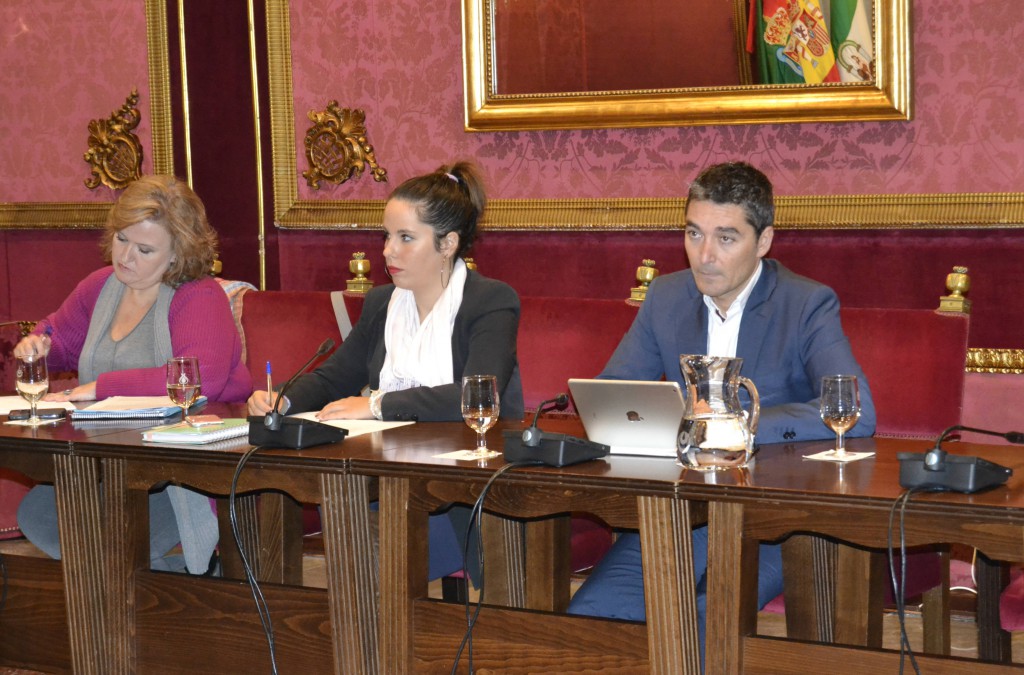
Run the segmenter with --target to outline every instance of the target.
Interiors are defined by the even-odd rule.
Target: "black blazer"
[[[452,338],[453,384],[430,387],[418,387],[386,394],[382,399],[382,417],[386,420],[461,421],[461,379],[467,374],[492,374],[497,376],[501,400],[501,418],[522,419],[524,412],[523,392],[517,358],[516,341],[521,306],[516,292],[505,283],[486,278],[473,271],[468,271],[461,305],[455,320]],[[297,380],[287,395],[291,405],[287,412],[301,412],[320,409],[329,402],[348,396],[358,396],[366,385],[377,390],[385,356],[384,333],[388,304],[395,287],[391,284],[373,289],[367,294],[361,315],[348,338],[319,368]]]

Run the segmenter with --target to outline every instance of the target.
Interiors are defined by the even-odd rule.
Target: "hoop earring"
[[[448,259],[446,257],[442,259],[441,272],[442,289],[446,290],[451,280],[452,268],[449,267],[447,263]],[[446,270],[448,272],[446,281],[445,274]]]

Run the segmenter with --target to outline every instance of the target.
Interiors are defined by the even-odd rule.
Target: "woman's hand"
[[[47,394],[43,399],[44,401],[55,402],[68,402],[91,401],[96,400],[96,381],[86,384],[80,385],[72,389],[67,389],[60,392],[55,392]]]
[[[21,358],[32,356],[39,357],[45,357],[49,352],[51,344],[49,337],[45,335],[31,334],[22,339],[15,347],[13,351],[14,356]]]
[[[348,419],[374,419],[369,407],[369,397],[355,396],[341,399],[330,403],[317,413],[316,417],[321,420]]]
[[[264,415],[272,411],[276,395],[264,390],[258,390],[251,395],[247,402],[247,409],[249,414],[254,415]],[[286,397],[281,401],[279,412],[284,413],[289,409],[290,403]]]

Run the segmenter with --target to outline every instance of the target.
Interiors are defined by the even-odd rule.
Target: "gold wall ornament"
[[[638,306],[645,300],[647,291],[650,284],[659,274],[659,270],[655,266],[656,262],[652,259],[644,259],[636,272],[636,279],[640,286],[630,288],[630,297],[627,301],[627,304]]]
[[[112,113],[108,119],[97,119],[89,121],[89,147],[83,159],[91,165],[91,177],[85,180],[85,185],[92,190],[102,184],[112,189],[121,189],[140,177],[143,158],[143,150],[139,137],[132,132],[140,124],[141,116],[137,108],[139,97],[137,89],[133,89],[123,106]]]
[[[306,156],[311,169],[302,172],[310,188],[319,189],[319,180],[326,180],[335,184],[343,183],[354,176],[358,178],[368,165],[376,182],[387,182],[387,170],[378,165],[373,150],[366,137],[365,113],[362,109],[338,108],[338,101],[329,101],[326,111],[310,110],[307,115],[314,125],[308,129],[305,138]]]
[[[349,270],[355,277],[347,281],[346,290],[350,292],[365,294],[373,287],[373,283],[367,276],[370,271],[371,267],[370,261],[366,259],[364,252],[353,252],[352,258],[349,262]]]
[[[1024,349],[1007,349],[972,348],[968,350],[966,372],[1005,374],[1024,374]]]
[[[950,274],[946,278],[946,287],[950,291],[950,295],[940,297],[940,303],[938,311],[969,314],[971,309],[971,301],[962,295],[970,289],[970,280],[967,267],[955,266]]]

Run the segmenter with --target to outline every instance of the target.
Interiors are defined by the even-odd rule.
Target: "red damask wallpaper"
[[[908,122],[811,124],[621,130],[468,133],[463,130],[461,23],[460,2],[424,3],[419,0],[292,0],[292,48],[299,168],[306,167],[301,153],[308,109],[323,109],[329,99],[366,110],[369,134],[379,162],[389,170],[391,184],[379,184],[367,179],[310,191],[301,177],[296,178],[302,199],[383,198],[394,183],[455,157],[474,156],[484,165],[494,198],[678,197],[700,166],[742,157],[765,169],[783,195],[963,192],[1018,192],[1024,167],[1024,138],[1018,118],[1024,106],[1024,61],[1011,55],[1024,38],[1024,15],[1017,0],[913,0],[914,121]]]
[[[81,158],[88,148],[88,122],[93,119],[104,119],[123,105],[133,88],[139,90],[142,121],[135,130],[144,148],[143,173],[151,170],[149,86],[144,5],[141,0],[2,0],[0,8],[0,202],[113,201],[113,192],[103,186],[91,191],[83,183],[90,176],[89,165]]]

